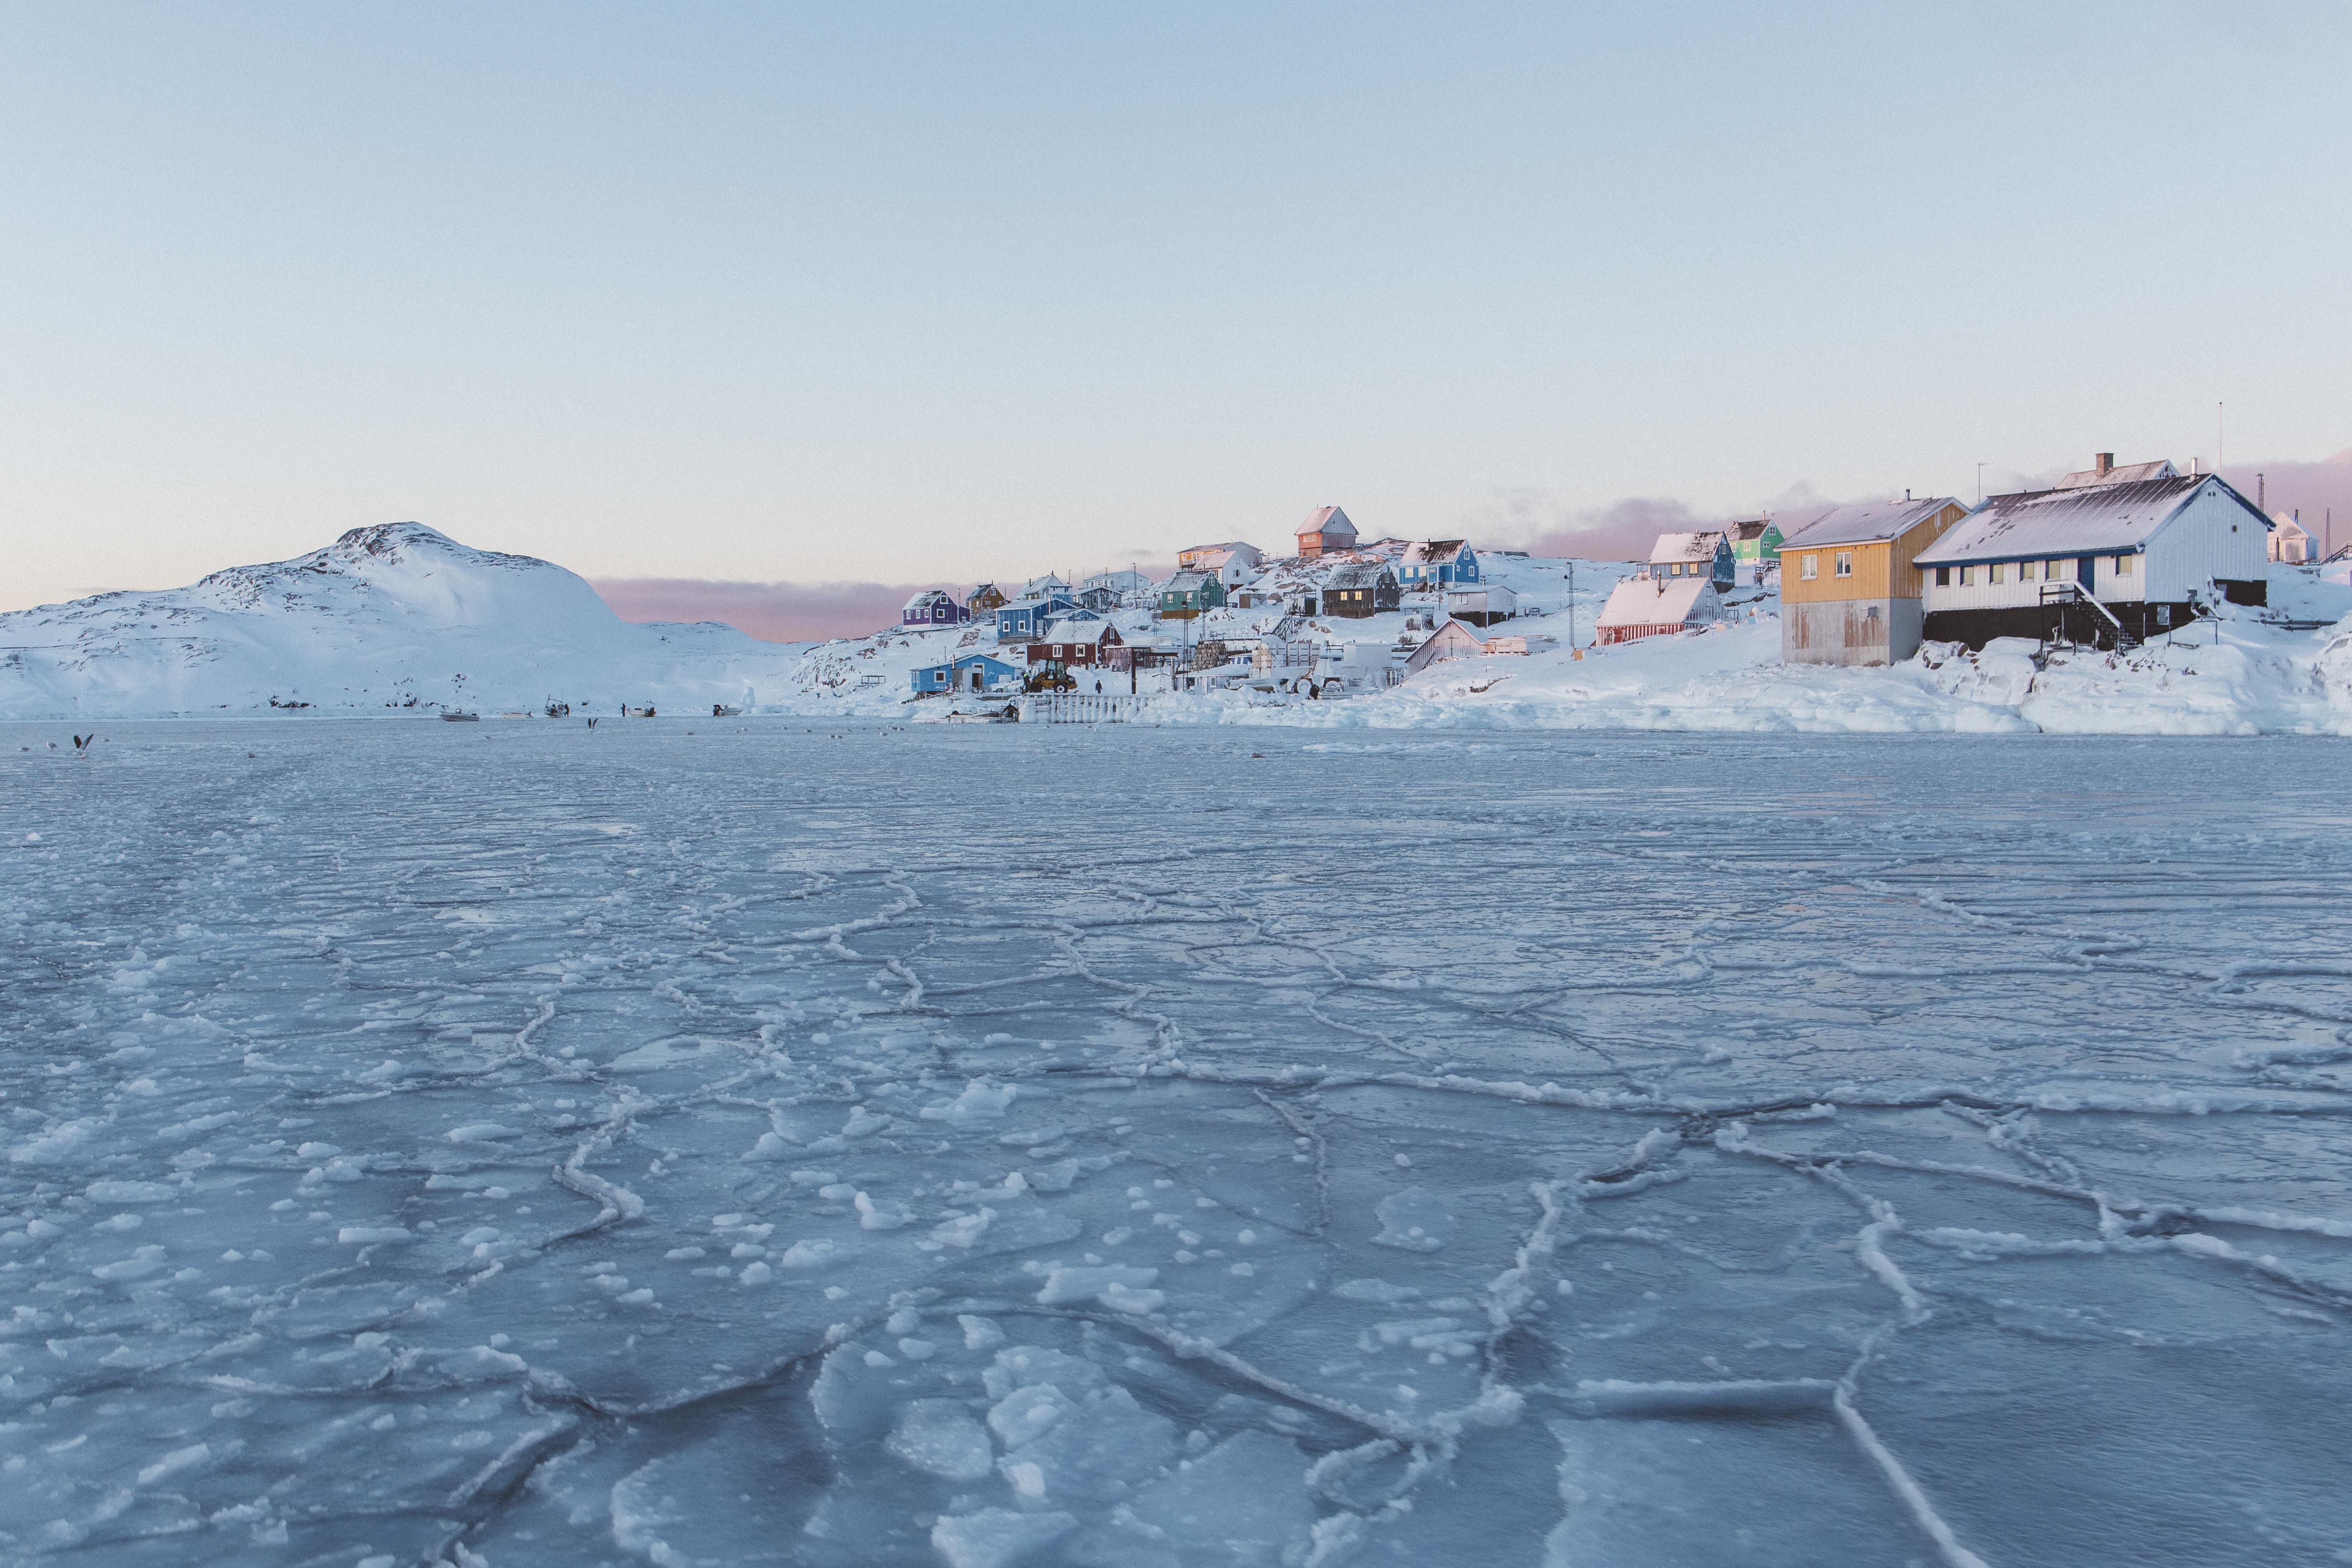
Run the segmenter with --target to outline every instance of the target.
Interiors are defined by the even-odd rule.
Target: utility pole
[[[2258,471],[2258,493],[2257,509],[2267,518],[2266,500],[2265,475]]]

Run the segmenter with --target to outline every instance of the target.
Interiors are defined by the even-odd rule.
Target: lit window
[[[1801,558],[1801,579],[1809,581],[1816,579],[1818,574],[1818,556],[1808,554]]]
[[[1851,552],[1837,552],[1835,555],[1835,575],[1842,578],[1853,576],[1853,555]]]

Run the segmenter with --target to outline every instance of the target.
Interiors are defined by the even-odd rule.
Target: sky
[[[2352,510],[2347,310],[2349,8],[2338,4],[1565,5],[1093,5],[96,4],[0,8],[0,611],[299,554],[359,525],[414,518],[477,546],[547,557],[590,577],[625,614],[730,619],[761,636],[811,635],[923,585],[1160,563],[1203,539],[1280,546],[1311,508],[1342,503],[1367,535],[1596,543],[1653,525],[1820,500],[2012,489],[2116,453],[2271,472],[2271,507]]]

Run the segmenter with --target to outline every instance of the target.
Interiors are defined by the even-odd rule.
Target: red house
[[[1122,668],[1123,642],[1115,626],[1107,621],[1060,620],[1047,626],[1040,639],[1027,644],[1027,661],[1033,668],[1051,666],[1072,669],[1085,668]]]

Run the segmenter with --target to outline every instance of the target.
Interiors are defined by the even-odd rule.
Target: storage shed
[[[1018,679],[1021,672],[1015,666],[982,653],[967,653],[950,661],[915,669],[912,673],[912,687],[919,695],[932,695],[953,691],[975,691],[1008,684]]]
[[[1619,583],[1597,621],[1595,644],[1606,646],[1694,629],[1723,620],[1721,601],[1709,577],[1686,575],[1682,577],[1636,577]]]

